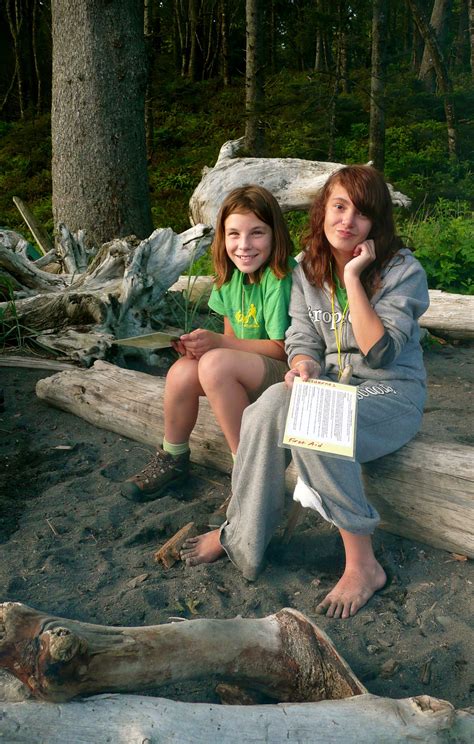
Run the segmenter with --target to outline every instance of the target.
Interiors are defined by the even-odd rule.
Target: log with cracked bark
[[[474,737],[474,717],[472,709],[456,710],[449,702],[424,695],[397,700],[366,694],[347,699],[298,704],[299,703],[244,706],[177,702],[167,699],[129,695],[108,694],[65,703],[43,705],[36,702],[0,703],[3,739],[11,744],[30,744],[35,741],[57,744],[68,742],[103,744],[112,741],[116,744],[207,744],[212,741],[221,744],[260,744],[264,742],[279,744],[359,744],[362,738],[364,744],[406,744],[411,741],[420,744],[471,744]]]
[[[104,356],[113,339],[143,334],[159,328],[166,311],[164,297],[166,292],[193,260],[199,258],[211,244],[212,230],[208,226],[198,225],[178,235],[169,228],[156,230],[148,239],[141,241],[132,238],[116,240],[104,245],[84,271],[84,258],[77,240],[63,238],[62,259],[73,273],[58,275],[50,274],[38,268],[37,263],[14,251],[17,242],[11,236],[0,232],[0,267],[2,274],[12,281],[14,305],[9,300],[0,304],[3,323],[21,326],[25,334],[51,332],[39,339],[47,349],[69,353],[68,357],[87,366],[95,358]],[[73,343],[66,337],[71,331],[76,333]]]
[[[473,709],[455,710],[450,703],[424,695],[396,701],[368,694],[326,635],[299,612],[288,608],[262,619],[200,620],[137,628],[99,626],[49,616],[17,603],[5,603],[0,606],[0,666],[11,671],[7,674],[0,672],[0,714],[2,739],[15,744],[37,741],[60,744],[66,741],[104,742],[112,740],[120,744],[136,744],[178,741],[185,744],[218,740],[224,744],[270,741],[274,744],[311,744],[330,741],[358,744],[362,733],[366,744],[416,742],[469,744],[474,736]],[[97,690],[142,690],[156,687],[165,682],[216,675],[239,682],[241,692],[247,686],[251,701],[255,690],[264,691],[271,699],[292,702],[262,705],[219,705],[176,702],[159,698],[122,694],[105,694],[79,701],[62,702],[78,695],[90,694]],[[49,700],[46,706],[36,700]]]
[[[218,211],[224,198],[232,189],[248,184],[257,184],[266,188],[275,196],[283,212],[294,210],[308,210],[318,192],[332,173],[342,168],[345,164],[290,158],[268,158],[236,157],[244,142],[244,137],[224,143],[214,167],[203,169],[202,178],[192,195],[190,201],[190,218],[193,225],[201,222],[215,226]],[[411,203],[409,198],[389,186],[393,203],[408,207]]]
[[[325,633],[298,611],[286,608],[273,615],[259,619],[238,617],[230,620],[203,619],[145,627],[112,627],[90,624],[47,615],[20,603],[7,602],[0,605],[0,666],[21,680],[37,699],[59,702],[101,692],[130,692],[154,689],[166,683],[205,678],[215,675],[266,695],[273,700],[298,702],[345,698],[367,692]]]
[[[474,557],[474,536],[472,526],[472,501],[474,489],[474,463],[471,446],[439,442],[435,438],[418,435],[414,440],[393,454],[362,466],[368,499],[379,510],[382,519],[381,528],[393,533],[429,544],[436,547]],[[140,442],[157,446],[161,445],[164,430],[163,407],[164,379],[118,367],[98,360],[90,370],[70,369],[39,381],[36,387],[37,395],[48,403],[81,417],[98,427],[110,430]],[[202,398],[198,420],[191,438],[191,457],[196,462],[228,473],[232,467],[232,460],[223,435],[206,400]],[[286,476],[289,489],[294,487],[296,474],[291,465]],[[134,473],[134,464],[130,461],[130,474]]]

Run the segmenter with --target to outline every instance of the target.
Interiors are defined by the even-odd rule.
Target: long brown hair
[[[267,262],[256,271],[253,277],[256,283],[260,282],[262,275],[268,265],[276,277],[281,279],[289,272],[288,259],[292,251],[292,245],[290,235],[280,207],[274,196],[266,189],[257,185],[246,185],[232,190],[225,198],[218,214],[215,235],[211,248],[215,274],[215,282],[218,289],[231,278],[235,265],[228,256],[225,247],[225,221],[232,213],[254,213],[258,219],[270,226],[272,230],[272,251]]]
[[[389,190],[381,174],[371,166],[361,165],[350,165],[342,168],[331,175],[315,199],[310,212],[310,223],[308,231],[303,240],[304,255],[302,263],[306,277],[311,284],[321,287],[327,282],[334,287],[331,270],[332,260],[331,248],[324,232],[324,225],[326,206],[331,193],[336,183],[344,188],[357,209],[371,220],[372,226],[367,237],[375,242],[376,260],[361,273],[361,280],[369,299],[379,286],[381,270],[388,262],[403,246],[401,238],[396,235],[393,214],[393,208]]]

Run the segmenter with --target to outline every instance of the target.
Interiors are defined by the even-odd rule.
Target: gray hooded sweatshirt
[[[392,380],[402,383],[403,391],[415,406],[422,410],[426,395],[426,375],[423,362],[418,319],[429,307],[429,298],[426,275],[421,265],[408,249],[401,249],[390,261],[382,272],[380,286],[369,302],[384,325],[385,333],[364,357],[359,349],[353,334],[349,314],[342,326],[341,343],[341,363],[343,368],[350,364],[353,368],[352,384],[358,385],[367,381],[379,382]],[[293,285],[289,311],[292,322],[286,333],[285,345],[289,363],[298,354],[308,355],[321,364],[321,375],[337,381],[338,373],[338,355],[334,330],[334,319],[340,326],[342,309],[335,298],[335,320],[332,315],[331,290],[327,285],[322,288],[311,286],[304,275],[303,267],[299,265],[293,272]]]

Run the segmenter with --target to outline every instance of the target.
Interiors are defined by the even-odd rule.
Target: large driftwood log
[[[474,536],[472,526],[472,503],[474,491],[474,467],[471,446],[439,442],[429,437],[418,436],[399,451],[363,467],[368,498],[381,513],[382,528],[390,532],[418,540],[437,547],[474,557]],[[163,436],[163,403],[164,379],[116,367],[98,360],[90,370],[68,370],[38,381],[36,388],[37,395],[48,403],[79,416],[98,427],[110,430],[144,443],[159,446]],[[192,460],[228,473],[232,467],[232,460],[222,433],[207,402],[203,398],[197,423],[191,438]],[[296,471],[290,466],[287,473],[289,490],[295,486]],[[131,461],[129,470],[135,471]]]
[[[331,174],[345,166],[339,163],[312,161],[294,158],[268,158],[236,157],[244,142],[244,137],[240,139],[226,142],[221,148],[218,159],[213,168],[204,168],[201,180],[190,199],[190,218],[193,225],[201,222],[215,226],[218,211],[225,196],[234,188],[248,184],[257,184],[266,188],[274,195],[284,212],[295,210],[308,210],[318,192]],[[409,198],[390,187],[393,203],[408,207],[410,203]]]
[[[5,245],[0,244],[0,268],[3,274],[11,278],[14,289],[15,308],[8,302],[0,303],[4,323],[20,324],[26,333],[53,330],[52,336],[41,338],[42,344],[53,350],[68,351],[71,347],[70,339],[62,339],[66,330],[76,331],[72,353],[68,357],[87,365],[98,355],[103,357],[109,345],[103,343],[106,338],[127,337],[151,332],[162,325],[166,312],[164,297],[168,287],[174,283],[193,260],[199,258],[210,245],[212,229],[204,225],[198,225],[178,235],[169,228],[157,230],[145,241],[129,238],[106,243],[84,271],[84,256],[76,239],[63,237],[63,260],[74,273],[57,276],[43,271],[24,255],[13,251],[18,242],[9,235],[4,235]],[[82,340],[82,348],[77,347]]]
[[[345,700],[323,701],[314,703],[243,706],[175,702],[167,699],[138,696],[109,694],[61,704],[42,705],[36,702],[0,703],[0,714],[3,739],[10,744],[29,744],[36,741],[58,744],[73,742],[80,744],[105,744],[112,741],[116,744],[203,744],[218,742],[222,744],[262,744],[267,741],[273,744],[359,744],[361,740],[366,744],[406,744],[411,741],[420,744],[471,744],[474,736],[473,711],[454,709],[450,703],[426,695],[397,700],[366,694]]]
[[[425,328],[433,334],[448,338],[468,340],[474,338],[474,296],[463,295],[447,293],[440,290],[429,290],[430,300],[430,306],[424,315],[419,320],[420,326]],[[191,301],[204,302],[208,300],[212,288],[213,276],[200,276],[192,277],[192,282],[188,276],[180,276],[178,280],[171,286],[170,290],[188,293]]]
[[[8,602],[0,605],[0,666],[22,681],[36,698],[51,701],[63,701],[100,692],[129,692],[153,689],[167,683],[216,676],[260,692],[274,700],[298,702],[345,698],[367,692],[325,633],[295,609],[284,609],[274,615],[258,619],[209,620],[205,619],[143,627],[113,627],[94,625],[47,615],[19,603]]]
[[[11,673],[0,675],[1,738],[13,744],[40,741],[57,744],[67,741],[130,744],[179,742],[189,744],[218,741],[228,744],[269,741],[273,744],[325,744],[329,741],[358,744],[362,735],[367,744],[416,742],[470,744],[474,733],[474,718],[471,710],[456,710],[448,702],[424,696],[395,700],[370,695],[337,652],[327,635],[296,610],[286,609],[263,619],[199,620],[138,628],[104,627],[48,616],[18,603],[0,604],[0,665]],[[277,699],[296,703],[242,706],[181,703],[157,698],[109,694],[74,702],[56,702],[98,690],[141,690],[184,679],[208,677],[217,675]],[[28,695],[51,702],[47,705],[28,699]]]
[[[474,339],[474,296],[447,293],[440,290],[430,290],[430,306],[419,322],[421,326],[428,329],[432,334],[455,339]]]

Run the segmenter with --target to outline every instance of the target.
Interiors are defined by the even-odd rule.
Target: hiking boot
[[[189,471],[189,465],[190,455],[189,451],[176,457],[160,449],[140,472],[126,480],[121,486],[121,494],[127,499],[137,502],[145,502],[158,498],[167,487],[180,483],[187,478]]]

